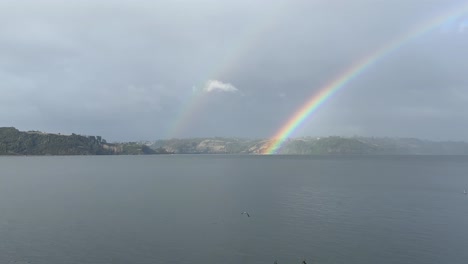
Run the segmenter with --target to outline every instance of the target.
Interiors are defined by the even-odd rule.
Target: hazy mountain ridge
[[[66,135],[57,134],[34,131],[23,132],[13,127],[0,127],[0,155],[129,155],[152,154],[163,154],[168,153],[162,149],[153,149],[148,146],[131,142],[125,143],[108,143],[99,136]]]
[[[149,145],[151,148],[156,149],[163,148],[170,152],[181,154],[248,154],[253,152],[248,150],[261,140],[257,140],[234,138],[226,138],[216,137],[214,138],[196,138],[180,139],[158,140]]]
[[[12,127],[0,127],[0,155],[131,155],[154,154],[168,154],[172,153],[183,154],[264,154],[274,141],[268,139],[222,138],[224,137],[175,139],[139,142],[113,143],[108,143],[99,136],[65,135],[32,131],[24,132]],[[287,139],[278,150],[277,154],[306,155],[468,155],[468,142],[453,142],[449,141],[439,142],[409,138],[342,137],[332,136],[330,137],[307,137]]]
[[[303,155],[414,155],[468,155],[468,143],[464,142],[450,142],[452,141],[439,142],[410,138],[386,138],[364,137],[344,137],[332,136],[330,137],[308,137],[287,139],[277,153],[280,154]],[[182,154],[263,154],[273,141],[268,139],[250,139],[228,138],[190,138],[186,139],[180,139],[158,140],[148,146],[152,148],[162,148],[166,149],[170,152]]]

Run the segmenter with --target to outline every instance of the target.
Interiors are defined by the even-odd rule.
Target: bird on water
[[[307,264],[305,260],[304,260],[300,263],[303,264]],[[274,264],[278,264],[278,263],[275,259]]]
[[[246,214],[248,218],[249,217],[250,217],[249,213],[245,212],[240,213],[242,214]]]

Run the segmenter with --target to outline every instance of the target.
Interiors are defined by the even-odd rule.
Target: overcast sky
[[[40,1],[0,0],[0,126],[14,126],[23,130],[100,135],[109,140],[151,140],[160,138],[214,136],[271,137],[304,102],[338,74],[377,48],[391,41],[414,26],[444,13],[464,1],[432,0],[303,0],[267,0],[263,1],[245,0],[221,1],[217,0],[111,1]],[[461,16],[408,43],[367,70],[332,97],[298,129],[294,136],[352,135],[414,137],[438,140],[468,140],[468,16]]]

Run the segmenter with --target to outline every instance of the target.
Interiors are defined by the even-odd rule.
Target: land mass
[[[131,155],[154,154],[169,154],[166,150],[161,148],[157,149],[150,148],[146,145],[133,142],[119,143],[108,143],[99,136],[66,135],[57,134],[34,131],[23,132],[13,127],[0,127],[0,155]]]
[[[136,155],[161,154],[265,154],[267,149],[275,142],[270,139],[218,138],[194,138],[159,140],[151,142],[138,142],[110,143],[98,136],[86,136],[74,134],[65,135],[32,131],[23,132],[13,127],[0,127],[0,155]],[[344,137],[330,136],[332,137],[307,137],[287,139],[276,152],[276,154],[295,155],[468,155],[468,143],[447,141],[439,142],[410,138]]]
[[[448,141],[440,142],[409,138],[346,137],[329,136],[331,137],[308,137],[287,139],[278,150],[276,154],[307,155],[468,155],[468,143]],[[147,144],[154,149],[158,149],[162,148],[170,152],[181,154],[264,154],[269,146],[274,143],[272,140],[264,139],[259,139],[221,138],[217,137],[215,138],[203,138],[181,139],[158,140]]]

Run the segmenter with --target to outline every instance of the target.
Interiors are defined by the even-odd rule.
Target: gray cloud
[[[157,1],[13,1],[4,0],[0,5],[0,123],[26,129],[35,129],[68,133],[99,134],[110,140],[154,139],[168,136],[171,127],[193,100],[199,100],[197,109],[179,136],[233,136],[264,137],[272,135],[295,111],[321,88],[354,63],[422,21],[430,20],[457,5],[460,1],[420,0],[376,1],[372,0],[336,1],[277,0],[273,1],[217,1],[213,0]],[[302,125],[296,135],[354,135],[417,136],[425,138],[468,139],[467,117],[468,79],[464,71],[468,60],[466,49],[468,38],[465,27],[466,14],[444,24],[439,28],[408,43],[374,65],[339,91]],[[201,99],[193,98],[192,86],[207,90],[235,92],[246,96],[234,96],[230,93],[213,93]],[[210,83],[206,86],[206,80],[222,80]]]
[[[465,20],[461,22],[458,27],[458,31],[461,33],[464,33],[466,28],[468,28],[468,20]]]

